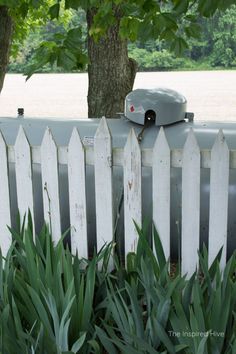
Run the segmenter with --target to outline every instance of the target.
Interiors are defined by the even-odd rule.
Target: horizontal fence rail
[[[64,216],[60,199],[60,166],[67,167],[68,192],[71,247],[73,253],[87,258],[89,254],[88,245],[91,237],[88,233],[88,211],[92,188],[87,185],[86,168],[93,166],[95,191],[94,193],[96,234],[96,244],[98,251],[107,243],[115,241],[114,234],[121,211],[114,208],[114,167],[122,167],[123,190],[119,198],[123,205],[124,213],[122,249],[125,255],[136,250],[138,237],[133,220],[141,227],[142,221],[142,196],[143,189],[142,182],[142,167],[152,167],[152,217],[162,242],[164,251],[167,258],[171,256],[171,230],[170,226],[171,212],[171,168],[181,169],[182,173],[181,181],[182,191],[180,206],[182,218],[179,226],[181,231],[179,244],[182,272],[190,276],[198,266],[198,252],[200,245],[200,205],[201,171],[210,168],[209,191],[209,228],[208,239],[209,265],[213,260],[223,245],[221,264],[222,268],[226,263],[227,240],[229,173],[230,169],[236,169],[236,151],[229,150],[222,131],[219,131],[212,150],[201,150],[195,137],[194,130],[190,130],[183,149],[170,149],[163,127],[159,132],[153,149],[143,149],[140,145],[134,131],[131,130],[124,148],[112,148],[112,137],[105,118],[102,118],[94,138],[94,146],[84,147],[78,130],[74,128],[68,146],[56,146],[51,131],[46,129],[41,146],[30,146],[24,130],[20,127],[14,146],[7,146],[1,133],[0,136],[0,244],[4,255],[12,243],[7,225],[11,226],[10,187],[11,173],[15,175],[16,194],[17,205],[22,219],[29,208],[33,218],[33,225],[35,229],[37,209],[33,179],[33,164],[39,165],[42,195],[43,217],[50,227],[54,241],[58,241],[63,231],[61,221]],[[14,172],[9,168],[9,164],[14,164]]]
[[[183,162],[183,149],[175,149],[170,151],[171,166],[175,168],[182,168]],[[153,155],[153,149],[143,148],[141,151],[141,159],[143,167],[152,167]],[[200,151],[201,161],[201,168],[211,168],[211,149],[205,149]],[[123,166],[124,156],[124,149],[120,148],[113,148],[113,166]],[[68,146],[57,146],[58,154],[58,163],[64,165],[68,164]],[[85,159],[86,165],[94,166],[94,151],[93,147],[86,147],[85,152]],[[41,159],[40,146],[31,146],[32,163],[36,163],[41,164]],[[236,150],[229,150],[229,158],[230,168],[236,169]],[[15,150],[13,145],[7,146],[8,157],[8,161],[15,164]]]

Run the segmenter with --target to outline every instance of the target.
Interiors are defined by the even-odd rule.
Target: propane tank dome
[[[125,117],[130,120],[139,124],[143,125],[149,120],[155,121],[155,125],[159,126],[172,124],[179,121],[183,121],[186,117],[187,100],[183,95],[176,91],[166,88],[156,88],[154,89],[136,89],[131,92],[126,96],[125,105]]]

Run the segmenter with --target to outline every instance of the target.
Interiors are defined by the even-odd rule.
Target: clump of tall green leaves
[[[236,283],[235,279],[236,263],[236,252],[232,255],[225,268],[223,274],[220,270],[220,263],[221,251],[209,269],[208,267],[208,255],[205,247],[199,255],[200,270],[198,274],[194,273],[190,279],[180,275],[177,271],[174,277],[169,272],[169,262],[165,260],[164,253],[157,232],[153,229],[154,254],[149,245],[145,232],[136,226],[139,236],[137,254],[128,254],[127,265],[127,275],[122,288],[109,282],[107,309],[110,314],[106,317],[110,320],[102,321],[102,327],[96,327],[97,334],[109,354],[123,353],[132,354],[148,353],[152,354],[163,353],[185,353],[189,354],[220,353],[236,353]]]
[[[33,237],[31,221],[27,228],[23,227],[17,231],[11,230],[14,241],[5,259],[0,255],[0,353],[42,353],[47,354],[78,353],[91,353],[95,330],[94,323],[99,324],[99,317],[102,317],[102,311],[96,308],[99,302],[105,296],[103,284],[102,273],[105,277],[105,271],[97,276],[97,265],[107,258],[106,253],[109,252],[109,247],[101,251],[100,255],[96,255],[90,260],[80,260],[77,256],[73,256],[68,248],[63,245],[63,237],[55,246],[48,228],[44,226],[39,236]]]
[[[121,353],[134,354],[181,353],[194,354],[217,353],[232,354],[236,352],[236,253],[232,255],[222,273],[220,269],[220,252],[209,269],[207,251],[205,246],[199,256],[199,274],[195,273],[188,279],[180,274],[178,265],[174,276],[170,271],[170,261],[166,260],[158,234],[154,227],[152,232],[153,248],[148,240],[148,230],[145,226],[141,229],[136,225],[137,232],[139,236],[136,253],[129,253],[125,265],[114,255],[112,245],[107,245],[89,260],[80,259],[78,255],[73,256],[63,240],[64,236],[57,244],[53,243],[48,227],[44,226],[39,236],[33,237],[32,222],[29,215],[29,225],[20,227],[16,230],[12,230],[13,243],[6,257],[0,256],[0,352],[5,353],[65,354],[74,353],[116,354]]]

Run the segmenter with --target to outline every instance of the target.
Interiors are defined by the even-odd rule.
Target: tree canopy
[[[224,12],[217,11],[212,18],[199,18],[197,22],[201,29],[201,33],[198,38],[192,38],[187,41],[188,47],[181,57],[177,57],[174,53],[170,52],[168,45],[164,40],[158,39],[150,39],[143,42],[139,40],[133,42],[129,42],[128,47],[129,56],[137,61],[139,70],[143,71],[176,70],[190,70],[218,68],[231,68],[236,67],[236,5],[233,5]],[[28,34],[24,43],[19,49],[17,56],[11,55],[9,69],[12,72],[26,72],[28,67],[34,63],[34,58],[35,48],[39,47],[43,41],[50,41],[56,32],[64,35],[66,31],[65,27],[55,22],[50,21],[45,25],[39,26]],[[66,19],[68,28],[74,28],[80,25],[82,29],[82,34],[79,38],[80,42],[80,46],[83,50],[85,61],[87,53],[86,46],[86,38],[87,34],[85,12],[81,10],[71,12]],[[41,72],[64,72],[66,68],[63,68],[48,64],[40,69]],[[87,70],[87,66],[80,69],[75,69],[75,72]]]
[[[212,17],[217,10],[224,11],[235,1],[233,0],[224,1],[220,0],[165,0],[161,1],[149,0],[126,0],[128,1],[116,0],[113,1],[107,0],[100,1],[96,0],[66,0],[64,1],[52,1],[49,10],[49,15],[52,20],[58,20],[66,10],[77,10],[82,8],[85,12],[92,8],[96,10],[96,14],[93,18],[93,22],[88,35],[92,36],[97,43],[101,37],[106,37],[108,28],[115,24],[117,20],[114,8],[118,9],[120,16],[119,27],[118,31],[122,40],[127,40],[133,42],[138,40],[142,43],[152,40],[158,40],[165,43],[165,48],[169,48],[175,55],[180,56],[188,47],[188,43],[194,39],[198,39],[202,29],[199,20],[199,16],[206,17]],[[50,40],[42,43],[36,50],[34,64],[27,69],[27,73],[29,76],[39,69],[48,62],[52,64],[54,63],[65,70],[84,69],[87,61],[82,35],[84,29],[82,23],[73,28],[69,28],[67,32],[61,33],[54,33]],[[38,4],[43,2],[39,0],[35,2]]]

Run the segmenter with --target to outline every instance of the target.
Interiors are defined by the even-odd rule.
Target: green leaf
[[[82,32],[82,31],[81,27],[77,27],[72,29],[67,32],[66,37],[63,43],[63,45],[67,48],[71,50],[77,51],[79,46],[81,46]]]
[[[188,47],[188,45],[184,39],[180,37],[176,37],[173,43],[172,44],[170,49],[178,56],[181,56],[183,54],[184,50],[186,50]]]
[[[198,349],[196,353],[197,354],[204,354],[206,351],[207,346],[206,348],[206,346],[208,338],[208,336],[202,338],[200,343],[198,347]]]
[[[25,18],[26,18],[27,15],[29,10],[29,4],[27,2],[23,2],[20,7],[19,10],[19,11],[24,19]]]
[[[144,331],[143,324],[142,313],[137,297],[138,299],[137,293],[134,292],[134,291],[126,281],[126,289],[129,295],[130,299],[132,312],[132,317],[133,315],[136,331],[136,333],[139,338],[144,338]]]
[[[14,299],[14,296],[12,299],[12,309],[15,325],[16,333],[19,339],[20,339],[23,332],[23,331],[20,315]]]
[[[123,333],[124,338],[126,342],[129,342],[129,336],[128,336],[131,326],[133,329],[134,325],[134,320],[130,312],[128,307],[121,294],[121,291],[118,290],[116,294],[114,294],[113,299],[108,293],[109,304],[109,308],[112,313],[112,315],[116,324],[117,325],[120,332]]]
[[[107,353],[112,354],[118,354],[117,350],[116,349],[111,340],[105,331],[97,326],[95,326],[95,329],[98,336],[101,342],[105,349],[106,349]]]
[[[145,13],[150,12],[156,12],[160,10],[160,8],[156,1],[150,0],[146,0],[142,6],[142,7],[145,12]]]
[[[199,329],[199,330],[204,331],[206,330],[205,326],[205,322],[204,315],[202,307],[203,305],[202,290],[198,282],[195,282],[194,286],[193,287],[193,303],[194,311],[197,321]]]
[[[221,248],[213,261],[210,267],[209,268],[209,272],[211,279],[211,280],[215,279],[217,272],[219,268],[219,264],[222,256],[223,247],[221,247]]]
[[[50,291],[49,291],[47,295],[44,295],[44,298],[47,305],[48,309],[53,321],[54,333],[55,333],[56,341],[57,345],[59,346],[60,343],[59,338],[59,316],[57,311],[56,304],[55,300]],[[46,309],[45,310],[46,312]]]
[[[128,273],[132,273],[137,271],[136,264],[136,260],[137,256],[136,256],[135,252],[129,252],[127,255],[126,259],[126,263],[127,271]]]
[[[3,5],[8,7],[11,8],[17,7],[19,4],[19,0],[2,0],[0,3],[0,5]]]
[[[175,34],[172,30],[168,29],[167,29],[163,31],[162,31],[160,35],[160,39],[162,39],[169,42],[173,40],[174,37],[175,39]]]
[[[93,339],[86,342],[91,346],[92,350],[93,348],[93,353],[96,354],[101,354],[101,346],[99,340],[100,339],[96,336],[97,340]],[[95,334],[96,335],[96,331]]]
[[[158,335],[159,336],[161,341],[165,346],[170,354],[175,353],[175,349],[174,346],[171,341],[169,337],[164,329],[161,325],[162,324],[157,323]]]
[[[94,298],[95,282],[96,258],[94,257],[90,263],[86,274],[85,297],[84,295],[84,299],[83,310],[82,329],[87,330],[93,310],[93,302]]]
[[[62,350],[68,350],[68,339],[69,341],[68,334],[68,330],[71,319],[70,317],[66,322],[66,320],[69,314],[69,312],[75,299],[75,297],[74,295],[68,304],[67,307],[64,312],[60,322],[59,333],[58,335],[59,339],[59,343],[61,348],[65,348]]]
[[[199,0],[198,9],[201,14],[206,17],[209,17],[213,15],[217,9],[218,5],[218,1],[214,0]]]
[[[175,6],[174,6],[173,10],[177,15],[184,14],[187,12],[189,5],[189,0],[176,0],[175,2]]]
[[[59,17],[60,9],[60,4],[59,2],[53,5],[49,8],[49,13],[52,20],[57,18]]]
[[[37,311],[38,315],[38,316],[42,322],[45,328],[45,329],[53,341],[54,338],[54,335],[48,315],[43,303],[42,302],[39,296],[35,290],[29,286],[28,285],[28,290],[30,294],[32,301]]]
[[[33,326],[34,322],[37,317],[37,312],[36,312],[30,297],[30,295],[28,291],[25,283],[25,279],[22,276],[16,275],[15,282],[17,298],[18,302],[22,301],[21,302],[21,312],[22,314],[31,326]]]
[[[31,0],[31,3],[34,8],[37,9],[42,5],[42,0]]]
[[[183,351],[183,350],[188,348],[188,345],[182,344],[178,344],[180,345],[176,345],[175,348],[175,352],[178,353],[179,351]]]
[[[160,308],[160,311],[158,311],[158,322],[165,328],[166,325],[168,320],[171,306],[171,300],[169,299],[167,299],[160,303],[158,309]]]
[[[157,258],[160,268],[161,272],[164,269],[167,262],[164,251],[160,238],[159,234],[158,233],[154,224],[153,225],[153,240],[154,248]]]
[[[162,12],[156,16],[156,21],[158,21],[159,25],[159,26],[162,31],[167,29],[172,30],[175,32],[178,28],[178,27],[174,13],[166,12]]]
[[[156,257],[153,252],[148,242],[148,233],[143,230],[139,227],[135,221],[134,220],[135,227],[137,232],[139,236],[137,248],[137,264],[140,264],[140,261],[144,256],[149,258],[152,265],[151,264],[152,268],[153,269],[156,276],[156,277],[159,276],[160,272],[160,270]]]
[[[72,352],[77,353],[82,347],[85,341],[86,337],[86,333],[87,332],[83,333],[73,345],[71,349]]]
[[[130,337],[131,335],[132,340],[134,343],[133,348],[134,346],[142,353],[155,354],[159,354],[153,347],[153,346],[148,343],[146,339],[139,338],[137,335],[131,333]],[[128,348],[126,349],[128,349],[127,351],[130,349]],[[159,334],[159,331],[158,332]]]
[[[224,270],[223,277],[223,290],[224,292],[226,288],[230,278],[232,277],[235,271],[236,267],[236,251],[234,251],[234,252],[228,261]]]
[[[69,8],[77,10],[80,5],[80,0],[65,0],[65,9],[71,9]]]
[[[28,228],[25,232],[25,247],[26,257],[27,271],[29,278],[31,288],[32,286],[37,292],[38,288],[38,270],[37,263],[36,259],[37,259],[35,246],[33,242],[33,237],[31,232]]]
[[[76,68],[77,59],[75,55],[70,51],[67,49],[63,48],[59,48],[59,50],[57,60],[57,64],[60,68],[61,67],[67,71],[69,71]]]
[[[189,317],[189,308],[191,301],[192,295],[192,291],[196,275],[195,272],[188,281],[184,290],[182,301],[183,302],[183,306],[186,316]]]
[[[137,39],[137,38],[139,30],[141,23],[140,19],[133,16],[128,16],[126,17],[122,17],[120,24],[120,34],[122,38],[126,38],[131,40],[132,41],[138,40]]]

